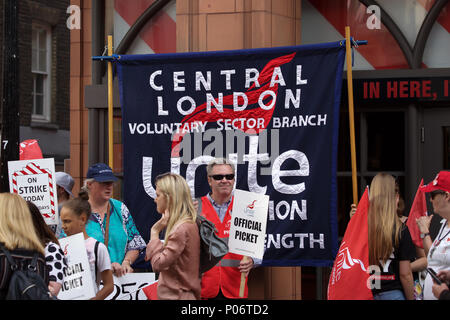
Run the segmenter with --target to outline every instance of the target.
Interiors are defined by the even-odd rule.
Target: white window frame
[[[32,80],[32,121],[43,122],[50,122],[51,118],[51,80],[52,58],[52,44],[52,39],[51,26],[40,23],[32,23],[32,30],[44,30],[46,33],[46,68],[44,71],[40,70],[33,70],[33,65],[31,66]],[[35,114],[35,88],[36,84],[35,79],[35,75],[39,75],[44,75],[43,88],[43,114]],[[37,63],[40,61],[39,56],[39,50],[37,50],[38,54]],[[32,36],[32,44],[34,40]],[[37,45],[39,45],[39,41],[37,41]]]

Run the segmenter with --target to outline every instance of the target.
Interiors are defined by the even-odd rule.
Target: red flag
[[[370,275],[367,271],[369,264],[368,237],[368,214],[369,204],[368,189],[367,187],[357,207],[356,212],[349,222],[331,272],[328,287],[328,300],[372,300],[373,296],[369,282]]]
[[[420,189],[423,185],[423,179],[422,179],[419,186],[414,199],[406,224],[410,232],[413,243],[418,247],[423,248],[423,243],[420,237],[420,232],[418,227],[416,221],[419,217],[427,215],[427,208],[426,204],[425,193]]]
[[[157,281],[143,288],[142,289],[145,295],[147,296],[148,300],[158,300],[157,293],[157,287],[158,283]]]

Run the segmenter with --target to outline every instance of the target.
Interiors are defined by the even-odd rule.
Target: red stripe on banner
[[[316,0],[308,0],[337,31],[345,38],[345,27],[350,25],[351,35],[355,40],[368,40],[368,45],[358,47],[357,51],[376,69],[398,69],[409,68],[407,61],[397,42],[386,27],[382,23],[380,29],[369,29],[366,23],[370,15],[366,13],[366,6],[356,1],[338,1]]]
[[[30,171],[34,174],[38,174],[40,172],[36,172],[39,171],[39,168],[35,168],[37,167],[33,164],[31,163],[27,165],[26,168],[26,169]],[[26,172],[25,174],[27,174]]]
[[[160,10],[143,28],[139,34],[139,35],[155,53],[167,53],[176,52],[176,23],[164,10]],[[155,0],[135,0],[130,6],[130,1],[116,0],[115,3],[115,9],[118,13],[130,26],[134,24],[137,19]]]

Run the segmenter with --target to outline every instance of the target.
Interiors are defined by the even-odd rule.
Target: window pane
[[[43,91],[44,83],[43,85],[44,79],[43,75],[37,74],[35,74],[35,93],[43,95]]]
[[[38,35],[36,30],[32,30],[32,70],[37,70],[38,64],[38,56],[37,39]]]
[[[37,70],[38,66],[38,54],[37,50],[33,48],[32,51],[32,69],[33,71]]]
[[[39,32],[39,49],[45,49],[47,45],[47,34],[46,30],[41,29]]]
[[[33,77],[33,89],[34,87],[33,96],[33,114],[38,115],[44,115],[44,76],[39,74],[34,74]]]
[[[33,29],[32,32],[32,50],[37,49],[37,43],[38,35],[37,31]]]
[[[44,115],[43,108],[43,95],[37,94],[36,93],[34,101],[35,103],[34,107],[34,111],[33,113],[37,115]]]
[[[50,91],[50,82],[48,77],[51,73],[51,48],[49,39],[51,38],[50,27],[38,24],[32,26],[32,65],[33,89],[32,95],[33,97],[33,116],[37,116],[34,119],[38,121],[46,121],[50,119],[50,107],[49,103],[51,99],[48,95]]]
[[[39,68],[38,70],[43,72],[47,72],[47,57],[46,50],[39,49]]]
[[[367,124],[368,160],[367,169],[371,171],[405,171],[404,148],[405,135],[404,112],[394,112],[372,113],[366,113]]]

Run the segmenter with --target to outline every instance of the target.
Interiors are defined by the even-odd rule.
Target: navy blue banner
[[[153,200],[155,196],[154,178],[159,174],[170,171],[181,174],[188,181],[193,197],[205,196],[209,190],[206,173],[206,164],[214,157],[226,157],[236,164],[236,188],[269,195],[270,199],[263,266],[332,266],[338,248],[336,211],[337,197],[336,173],[339,109],[345,47],[336,42],[317,45],[215,52],[145,55],[123,55],[117,60],[121,103],[123,117],[124,199],[144,239],[148,241],[151,226],[160,218]]]

